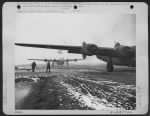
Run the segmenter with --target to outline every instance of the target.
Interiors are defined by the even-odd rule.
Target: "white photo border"
[[[109,2],[86,2],[82,3],[78,2],[79,3],[71,2],[67,3],[57,2],[58,3],[44,2],[7,2],[3,4],[2,13],[2,32],[3,64],[3,112],[6,114],[14,114],[18,115],[31,114],[38,114],[36,115],[45,114],[99,114],[146,114],[148,111],[148,86],[149,82],[148,75],[148,6],[146,3],[142,2],[135,2],[137,3],[131,2],[117,2],[113,3]],[[56,110],[16,110],[15,107],[15,80],[14,69],[15,53],[14,46],[15,48],[16,26],[16,12],[18,12],[17,5],[25,5],[29,6],[30,4],[30,8],[28,7],[24,7],[24,11],[32,13],[41,12],[59,12],[63,13],[67,12],[72,13],[110,13],[131,14],[136,14],[136,110],[117,110],[113,111],[107,110]],[[55,6],[50,10],[49,11],[47,7],[34,7],[40,4],[44,6],[44,5],[48,5]],[[81,6],[80,9],[74,10],[74,9],[70,7],[67,10],[66,7],[67,5],[71,6],[78,5],[76,6]],[[130,5],[134,5],[134,9],[130,9]]]

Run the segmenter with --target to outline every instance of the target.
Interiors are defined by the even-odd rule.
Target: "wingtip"
[[[23,43],[15,43],[15,45],[21,46],[25,46],[24,45]]]
[[[15,45],[19,45],[19,43],[15,43]]]

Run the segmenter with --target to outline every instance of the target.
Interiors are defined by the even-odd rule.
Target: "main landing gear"
[[[113,59],[109,58],[109,62],[107,64],[107,72],[112,72],[114,68],[113,65],[112,60]]]

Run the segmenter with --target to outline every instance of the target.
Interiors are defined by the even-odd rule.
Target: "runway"
[[[18,71],[15,73],[16,83],[16,95],[19,96],[19,92],[24,90],[28,86],[28,90],[22,99],[21,104],[17,105],[18,101],[18,97],[16,97],[16,109],[41,109],[72,110],[90,110],[113,109],[119,109],[134,110],[136,107],[136,75],[135,68],[124,68],[116,67],[114,72],[106,72],[104,67],[100,68],[91,66],[92,67],[81,67],[74,66],[67,68],[60,67],[62,68],[53,68],[51,73],[45,73],[45,70],[38,70],[35,72],[22,71]]]

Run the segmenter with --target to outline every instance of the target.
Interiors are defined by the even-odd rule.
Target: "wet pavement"
[[[129,71],[115,72],[109,73],[102,71],[92,70],[62,69],[61,70],[57,69],[51,73],[40,72],[31,73],[33,72],[16,72],[16,93],[18,93],[18,84],[23,85],[30,85],[31,88],[28,94],[24,98],[24,100],[20,103],[19,108],[17,105],[16,109],[59,109],[72,110],[76,109],[81,110],[90,110],[113,109],[119,109],[134,110],[136,107],[136,98],[135,73],[134,71],[128,72]],[[18,99],[16,96],[16,101],[18,101]]]

